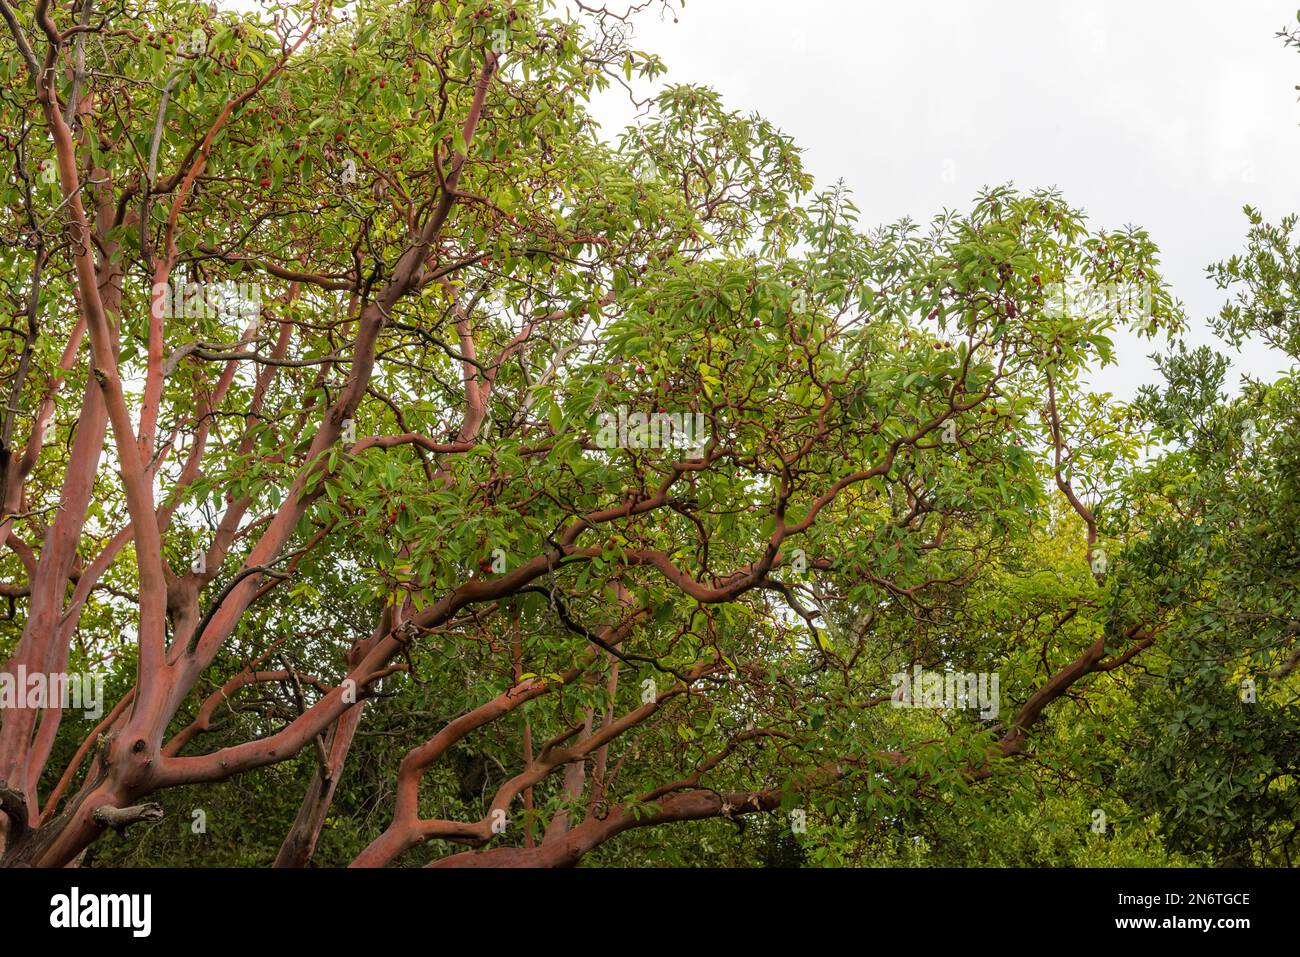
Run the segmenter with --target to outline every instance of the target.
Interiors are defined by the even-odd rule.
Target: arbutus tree
[[[540,3],[366,2],[346,11],[306,1],[240,17],[188,3],[0,3],[8,33],[0,121],[6,164],[3,281],[17,323],[4,334],[3,591],[15,610],[3,674],[59,674],[106,659],[133,664],[132,684],[91,728],[69,729],[58,700],[0,710],[0,792],[4,864],[58,866],[75,862],[102,833],[158,817],[160,793],[219,782],[314,751],[317,766],[275,862],[288,867],[310,861],[369,702],[409,683],[426,682],[449,716],[408,743],[387,824],[354,859],[358,866],[387,865],[432,840],[438,865],[562,865],[637,827],[781,811],[832,817],[985,781],[1026,753],[1049,706],[1122,669],[1159,638],[1163,612],[1111,600],[1091,497],[1134,451],[1123,423],[1083,397],[1079,376],[1107,357],[1117,321],[1151,334],[1178,324],[1142,231],[1093,232],[1057,194],[988,190],[969,213],[864,232],[843,188],[816,193],[793,143],[760,117],[729,112],[710,90],[669,85],[615,144],[604,141],[588,110],[592,95],[660,76],[660,61],[631,47],[627,18],[578,4],[566,15]],[[986,673],[1008,666],[1001,713],[944,724],[891,708],[891,675],[958,664]],[[513,772],[491,777],[481,815],[447,818],[420,785],[459,744],[490,733],[510,740]],[[1048,529],[1069,537],[1059,590],[989,607],[988,590],[1013,562],[1034,563]],[[1063,282],[1152,289],[1141,311],[1058,309],[1051,291]],[[206,750],[203,743],[239,700],[268,694],[245,739]],[[954,622],[978,607],[990,616],[982,640],[961,647]],[[362,628],[339,627],[342,606],[371,616]]]

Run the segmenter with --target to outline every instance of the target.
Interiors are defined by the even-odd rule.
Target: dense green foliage
[[[1056,192],[993,188],[930,222],[864,228],[846,189],[817,190],[795,144],[761,117],[733,112],[710,89],[666,84],[635,126],[613,137],[594,122],[590,98],[620,82],[645,85],[665,70],[603,14],[566,15],[545,3],[367,1],[333,11],[299,0],[270,15],[209,14],[196,4],[134,0],[97,8],[92,42],[60,53],[92,63],[76,154],[99,239],[96,268],[120,288],[109,329],[132,421],[144,422],[150,378],[159,381],[158,428],[147,444],[167,581],[165,647],[196,669],[149,748],[186,734],[177,755],[227,754],[312,719],[311,708],[357,676],[357,647],[405,635],[367,700],[311,861],[346,866],[390,828],[404,757],[456,719],[522,688],[534,696],[455,739],[418,779],[418,817],[442,827],[392,862],[414,866],[471,847],[524,848],[558,825],[625,817],[630,826],[585,852],[586,865],[1291,865],[1297,816],[1300,531],[1300,381],[1290,375],[1228,395],[1224,355],[1180,344],[1184,323],[1146,231],[1097,227]],[[92,376],[61,186],[40,176],[51,147],[18,46],[3,53],[0,283],[8,310],[33,322],[4,332],[0,358],[16,411],[5,413],[6,462],[32,440],[44,396],[60,395],[37,461],[4,524],[16,543],[0,555],[13,613],[0,624],[0,660],[30,653],[35,581],[22,550],[49,551]],[[178,780],[119,793],[163,805],[164,820],[91,842],[86,865],[270,865],[323,761],[328,723],[304,745],[219,782]],[[108,709],[141,680],[148,555],[114,538],[135,519],[110,435],[55,607],[104,554],[85,605],[67,613],[68,670],[103,669]],[[1300,360],[1295,217],[1272,227],[1251,210],[1247,251],[1211,271],[1233,298],[1216,325],[1227,344],[1258,336]],[[208,313],[167,317],[161,343],[150,304],[160,260],[174,282],[259,284],[260,325]],[[1163,344],[1162,382],[1128,405],[1084,387],[1121,326]],[[891,707],[897,674],[995,676],[994,708]],[[600,437],[605,423],[626,411],[694,416],[707,425],[699,448]],[[69,712],[31,790],[44,803],[96,722]],[[227,635],[211,640],[228,587],[269,567]],[[512,792],[510,780],[626,718],[629,726]],[[717,802],[698,818],[643,826],[674,793]],[[74,807],[113,760],[94,753],[63,796]],[[486,822],[505,805],[506,831],[453,843],[454,822]],[[1060,288],[1141,292],[1060,307]],[[448,216],[431,244],[412,240],[445,199]],[[242,673],[275,668],[287,676],[221,690]],[[32,2],[13,7],[40,56]],[[284,525],[284,543],[264,555],[258,543]],[[419,277],[383,301],[411,262]],[[199,53],[176,52],[199,29]]]

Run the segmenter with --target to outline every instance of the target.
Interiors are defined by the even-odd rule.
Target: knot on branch
[[[404,649],[421,634],[421,628],[413,621],[407,620],[400,625],[396,630],[392,632],[392,636]]]
[[[96,823],[112,828],[121,836],[130,825],[145,821],[157,822],[163,818],[164,814],[162,807],[154,803],[150,803],[119,808],[110,806],[101,806],[94,811],[93,818]]]
[[[6,781],[0,779],[0,809],[10,820],[12,824],[11,839],[25,831],[28,823],[28,807],[25,797],[17,790],[9,787]]]

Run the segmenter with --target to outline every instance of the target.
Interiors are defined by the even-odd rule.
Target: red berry
[[[340,132],[335,134],[335,138],[336,142],[340,142],[344,140],[344,134]]]
[[[267,189],[271,184],[271,180],[267,178],[260,179],[260,186]]]

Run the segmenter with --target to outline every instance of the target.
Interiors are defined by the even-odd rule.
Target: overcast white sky
[[[842,177],[853,188],[866,225],[909,216],[923,221],[942,208],[965,208],[981,186],[1011,181],[1018,187],[1056,186],[1098,226],[1144,225],[1163,251],[1165,274],[1200,331],[1192,340],[1209,341],[1201,319],[1219,309],[1224,297],[1205,276],[1205,266],[1243,249],[1246,224],[1240,208],[1250,202],[1272,220],[1300,208],[1295,186],[1300,154],[1300,56],[1274,36],[1279,29],[1295,25],[1296,0],[1246,0],[1232,3],[1179,0],[914,0],[889,2],[838,0],[691,0],[674,23],[655,14],[639,18],[634,45],[665,57],[672,81],[704,84],[719,90],[732,108],[763,113],[806,149],[806,161],[822,186]],[[1154,376],[1149,342],[1122,340],[1119,364],[1094,378],[1095,385],[1125,397]],[[1286,366],[1283,359],[1260,347],[1243,349],[1236,368],[1267,376]]]

